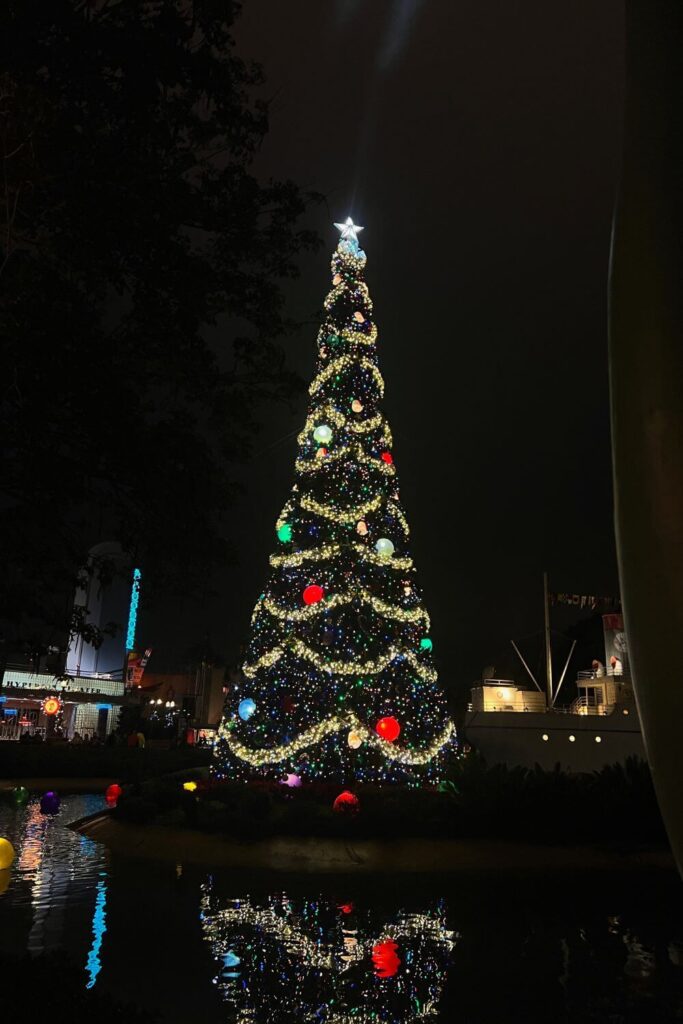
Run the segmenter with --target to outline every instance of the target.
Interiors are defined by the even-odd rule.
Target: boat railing
[[[603,703],[597,703],[593,698],[589,698],[584,696],[580,696],[573,701],[566,710],[569,714],[592,715],[605,715],[608,713],[607,706]]]
[[[615,669],[610,666],[599,672],[596,670],[581,670],[577,672],[577,680],[593,680],[607,677],[619,679],[624,677],[624,671],[615,671]]]

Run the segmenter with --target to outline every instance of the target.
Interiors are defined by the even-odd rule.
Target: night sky
[[[411,528],[411,543],[432,624],[436,659],[444,683],[463,693],[487,664],[501,664],[511,637],[526,637],[542,628],[542,570],[547,567],[554,590],[599,594],[618,593],[612,521],[606,328],[610,225],[619,166],[623,81],[622,4],[616,0],[579,0],[561,5],[541,0],[329,0],[325,3],[248,0],[238,30],[239,52],[264,64],[272,125],[256,167],[261,176],[290,177],[328,198],[307,220],[324,238],[324,249],[302,262],[302,278],[287,287],[289,313],[310,323],[287,342],[291,364],[309,381],[314,364],[316,328],[312,320],[329,288],[329,258],[339,236],[331,224],[350,215],[366,228],[360,239],[368,255],[366,277],[375,306],[381,364],[403,503]],[[276,519],[292,484],[296,434],[305,419],[306,399],[302,394],[295,414],[281,408],[268,413],[242,480],[247,494],[234,512],[229,533],[239,548],[240,563],[214,582],[219,594],[181,606],[142,608],[140,640],[156,649],[149,669],[166,667],[208,631],[212,645],[233,661],[245,640],[251,611],[266,579]],[[570,621],[557,613],[558,629]]]

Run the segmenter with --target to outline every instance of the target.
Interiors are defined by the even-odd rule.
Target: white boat
[[[567,772],[591,772],[616,763],[624,763],[629,756],[647,759],[628,666],[628,660],[621,616],[613,613],[603,616],[606,670],[601,662],[596,669],[578,672],[575,683],[576,691],[567,705],[561,705],[558,700],[573,650],[573,645],[557,686],[552,682],[547,576],[545,583],[547,689],[541,688],[515,644],[515,648],[533,685],[528,688],[508,679],[486,678],[473,686],[463,729],[463,739],[482,755],[488,765],[501,764],[553,770],[557,765]]]

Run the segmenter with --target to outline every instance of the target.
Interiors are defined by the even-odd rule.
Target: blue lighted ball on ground
[[[240,703],[238,707],[238,713],[242,720],[247,721],[254,713],[256,709],[256,705],[252,698],[245,698]]]

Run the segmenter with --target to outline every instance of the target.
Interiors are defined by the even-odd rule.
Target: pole
[[[553,706],[559,694],[562,685],[574,650],[577,642],[578,641],[574,640],[571,647],[569,654],[565,663],[564,668],[558,683],[557,689],[554,696],[553,701]]]
[[[552,707],[553,701],[552,657],[551,652],[550,623],[549,598],[548,585],[548,575],[545,570],[543,574],[544,598],[545,643],[546,663],[546,674],[547,696],[548,708]]]
[[[512,645],[519,658],[534,684],[539,692],[543,692],[522,654],[514,640],[510,640]]]

